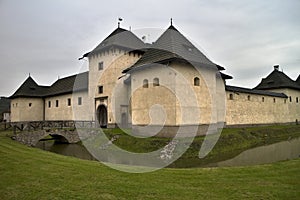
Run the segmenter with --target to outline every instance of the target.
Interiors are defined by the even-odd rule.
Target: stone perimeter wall
[[[264,95],[251,94],[247,93],[237,93],[226,91],[226,125],[243,125],[266,124],[281,124],[295,122],[300,120],[300,103],[295,100],[300,97],[300,92],[295,90],[287,89],[280,90],[279,89],[273,92],[284,93],[292,99],[290,102],[290,98],[283,98]],[[230,95],[234,95],[232,99],[230,99]]]

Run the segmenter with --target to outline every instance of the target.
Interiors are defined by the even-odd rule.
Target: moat
[[[263,164],[286,160],[294,159],[300,157],[300,137],[295,139],[289,140],[276,143],[269,145],[261,146],[244,151],[238,155],[230,159],[225,160],[215,163],[210,163],[200,167],[212,167],[235,166],[246,166]],[[89,160],[96,160],[83,145],[79,144],[61,144],[50,140],[48,141],[39,141],[36,147],[44,150],[67,156],[71,156],[82,159]]]

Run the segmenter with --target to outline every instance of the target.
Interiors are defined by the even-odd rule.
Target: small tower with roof
[[[116,114],[113,110],[111,98],[117,83],[122,75],[122,71],[136,62],[141,57],[140,50],[145,48],[145,44],[135,35],[132,32],[120,27],[120,19],[118,22],[118,27],[90,52],[83,55],[83,57],[87,57],[89,62],[89,95],[91,107],[92,108],[91,112],[94,113],[94,118],[98,121],[100,126],[104,127],[115,126],[116,122],[115,116],[120,116],[120,113]],[[118,111],[121,109],[115,109]]]

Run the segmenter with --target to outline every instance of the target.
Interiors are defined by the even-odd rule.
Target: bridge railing
[[[81,128],[92,128],[96,126],[96,123],[93,121],[74,121],[68,120],[70,121],[59,120],[61,121],[31,121],[15,122],[11,122],[10,125],[13,128],[14,132],[15,133],[19,131],[19,132],[26,131],[46,130],[57,129],[76,129],[76,127]]]

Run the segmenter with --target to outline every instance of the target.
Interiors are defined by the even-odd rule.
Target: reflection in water
[[[237,156],[231,159],[220,162],[213,164],[213,166],[217,166],[221,167],[226,166],[245,166],[261,164],[271,163],[284,160],[294,159],[299,157],[300,155],[300,138],[292,140],[280,142],[271,145],[263,146],[247,150],[243,152]]]
[[[271,145],[263,146],[247,150],[243,152],[237,156],[231,159],[216,163],[205,165],[210,167],[225,166],[244,166],[262,164],[285,160],[298,158],[300,155],[300,138],[292,140],[276,143]],[[53,141],[40,141],[36,147],[48,151],[68,156],[76,157],[81,159],[92,160],[96,160],[88,151],[83,145],[77,144],[58,144]],[[123,164],[128,164],[125,160]],[[109,160],[109,156],[105,159]]]
[[[36,147],[41,149],[59,154],[65,155],[66,156],[70,156],[82,159],[89,160],[96,160],[87,150],[85,147],[79,144],[68,144],[56,143],[53,141],[39,141]]]

